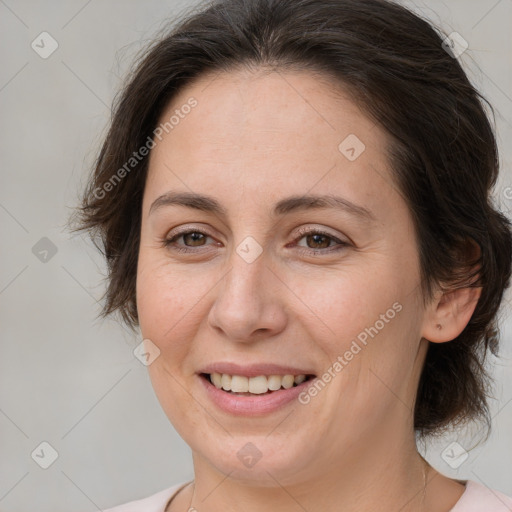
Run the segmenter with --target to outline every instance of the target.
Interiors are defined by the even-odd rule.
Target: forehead
[[[175,186],[182,188],[219,190],[223,183],[229,183],[231,188],[224,187],[223,194],[243,190],[253,195],[270,190],[276,198],[281,195],[304,194],[313,188],[320,194],[341,187],[347,194],[372,195],[372,185],[380,188],[381,197],[397,193],[388,167],[387,146],[390,142],[387,134],[361,111],[341,86],[336,87],[330,79],[310,72],[270,71],[256,72],[245,70],[205,74],[183,88],[171,101],[160,117],[160,127],[174,117],[172,128],[164,131],[151,152],[148,180],[148,191]],[[383,193],[383,185],[392,190]]]
[[[336,143],[339,138],[345,134],[353,133],[373,144],[379,136],[378,130],[372,134],[375,123],[366,117],[351,99],[347,91],[326,76],[311,72],[256,70],[239,69],[235,71],[204,74],[181,90],[171,101],[161,116],[160,122],[164,123],[175,112],[183,108],[192,96],[197,102],[197,106],[186,116],[187,122],[172,129],[176,136],[188,128],[193,129],[195,136],[202,142],[210,145],[243,144],[261,138],[265,140],[267,149],[279,151],[284,141],[303,149],[313,149],[313,144],[322,138],[326,144],[317,145],[318,150],[324,151],[331,142]],[[312,141],[305,147],[303,141]]]

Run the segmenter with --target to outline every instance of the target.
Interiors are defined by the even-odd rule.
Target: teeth
[[[248,379],[248,392],[255,394],[262,394],[268,392],[267,380],[268,379],[264,376],[251,377],[253,378]]]
[[[249,380],[247,377],[235,375],[231,377],[231,391],[236,392],[248,392],[249,390]]]
[[[294,381],[297,385],[305,381],[306,377],[305,375],[297,375],[296,377],[295,375]]]
[[[219,390],[222,386],[222,375],[218,373],[212,373],[210,376],[212,382]]]
[[[273,391],[278,390],[281,388],[282,380],[281,376],[275,375],[268,377],[268,389]]]
[[[282,387],[286,389],[288,389],[292,387],[294,383],[294,376],[292,375],[285,375],[282,380]]]
[[[224,390],[229,391],[231,390],[231,376],[226,374],[222,374],[221,379],[221,386]]]
[[[280,375],[260,376],[248,378],[246,376],[212,373],[209,378],[216,388],[237,393],[263,394],[269,391],[275,391],[283,388],[288,389],[305,381],[307,375]]]

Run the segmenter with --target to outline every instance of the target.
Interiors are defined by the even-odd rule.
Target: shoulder
[[[475,481],[468,480],[466,484],[466,489],[459,500],[449,512],[512,512],[512,497],[506,495],[496,490],[487,487]]]
[[[164,512],[165,507],[170,498],[176,494],[186,483],[180,483],[158,492],[148,497],[113,507],[114,508],[105,509],[104,512]]]

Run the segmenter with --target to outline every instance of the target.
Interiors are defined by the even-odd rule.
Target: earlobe
[[[422,337],[434,343],[441,343],[450,341],[456,338],[464,329],[470,320],[475,309],[481,293],[482,287],[466,287],[450,291],[439,292],[435,300],[432,301],[426,314],[423,328]]]

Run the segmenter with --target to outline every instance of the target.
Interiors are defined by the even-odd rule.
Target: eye
[[[328,232],[317,229],[303,228],[298,232],[301,236],[295,240],[296,242],[304,239],[306,243],[306,246],[297,244],[297,246],[301,248],[299,252],[307,254],[322,254],[340,251],[351,244],[338,239]],[[338,246],[333,248],[332,242]]]
[[[187,230],[177,233],[170,237],[163,240],[163,245],[166,247],[179,252],[197,252],[192,249],[195,247],[201,247],[206,245],[206,239],[211,238],[208,234],[196,229],[192,230]],[[176,241],[183,238],[184,245],[177,245]]]

